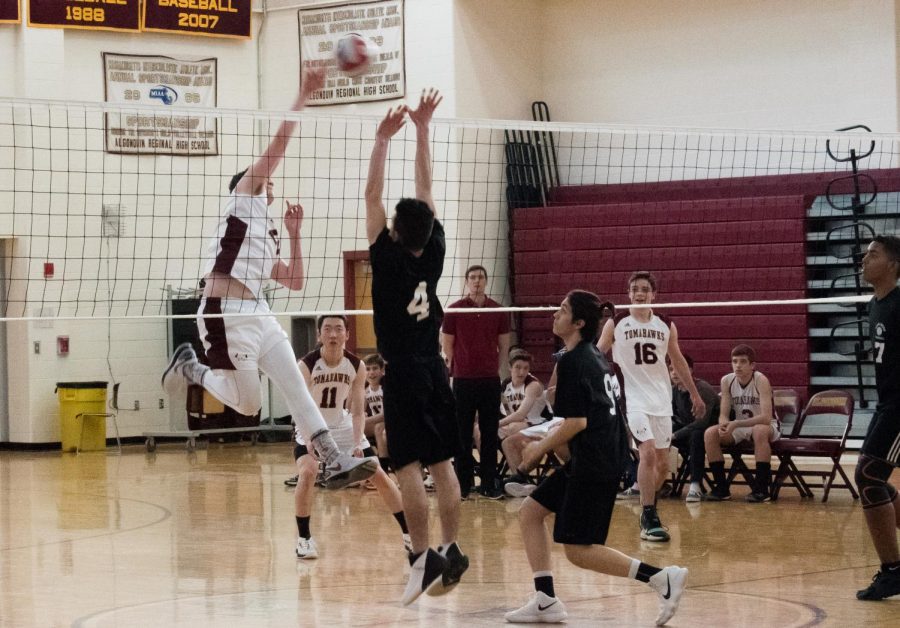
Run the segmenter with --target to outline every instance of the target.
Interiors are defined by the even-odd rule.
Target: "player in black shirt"
[[[546,623],[562,621],[568,616],[562,603],[555,595],[551,570],[550,545],[544,522],[549,515],[556,513],[552,540],[563,545],[567,559],[579,567],[606,574],[636,579],[649,584],[658,593],[660,604],[656,625],[664,625],[674,614],[684,590],[688,569],[675,566],[658,569],[605,546],[619,482],[628,454],[625,422],[617,402],[620,386],[613,369],[595,345],[604,310],[613,310],[612,304],[602,303],[594,293],[576,290],[568,294],[553,318],[553,333],[563,340],[567,350],[556,365],[557,381],[554,414],[565,418],[563,424],[541,441],[529,444],[524,453],[523,466],[534,467],[548,451],[568,443],[571,456],[567,463],[544,481],[522,504],[519,517],[526,553],[534,575],[535,594],[525,606],[505,614],[506,621],[516,623]]]
[[[870,535],[882,565],[868,587],[856,593],[859,600],[879,600],[900,594],[900,553],[896,536],[900,521],[900,501],[897,490],[889,481],[894,468],[900,465],[900,289],[896,286],[900,274],[900,237],[879,235],[869,244],[862,262],[862,277],[873,287],[874,295],[869,306],[869,331],[872,343],[878,402],[863,444],[857,466],[855,477]]]
[[[417,110],[402,105],[390,110],[377,129],[366,189],[366,225],[373,276],[372,295],[378,350],[387,362],[383,381],[385,426],[389,452],[397,473],[412,544],[410,580],[400,601],[406,606],[424,592],[437,596],[455,585],[469,565],[458,544],[460,489],[450,460],[456,453],[460,441],[446,368],[439,351],[439,335],[443,314],[435,289],[442,274],[446,247],[443,227],[437,219],[432,194],[432,170],[428,128],[434,111],[443,98],[434,89],[423,92]],[[389,231],[383,202],[384,170],[390,140],[404,125],[407,114],[416,126],[415,198],[398,201]],[[428,535],[428,506],[421,466],[428,466],[437,491],[443,541],[436,550],[430,549]]]

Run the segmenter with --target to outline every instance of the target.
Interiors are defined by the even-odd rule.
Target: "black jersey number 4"
[[[430,306],[427,294],[427,287],[425,281],[420,281],[415,290],[412,298],[407,307],[407,312],[412,316],[416,316],[416,321],[421,321],[427,318],[430,312]]]

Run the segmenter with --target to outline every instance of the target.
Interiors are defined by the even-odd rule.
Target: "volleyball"
[[[356,33],[352,33],[343,37],[339,40],[335,51],[338,67],[341,71],[351,76],[356,76],[365,72],[368,68],[371,62],[372,48],[366,38]]]

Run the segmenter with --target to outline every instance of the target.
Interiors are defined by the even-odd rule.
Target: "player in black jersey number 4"
[[[435,89],[423,93],[415,111],[403,105],[390,110],[377,129],[366,189],[366,226],[373,277],[372,290],[374,321],[378,350],[387,363],[383,383],[384,418],[389,452],[397,473],[413,549],[409,557],[412,572],[400,602],[408,605],[424,592],[434,595],[443,593],[458,582],[469,563],[457,545],[460,494],[459,485],[450,460],[458,451],[459,435],[445,364],[439,353],[439,335],[443,314],[435,289],[442,274],[446,248],[443,225],[437,220],[433,198],[429,130],[432,114],[442,99]],[[407,114],[416,126],[415,199],[403,198],[397,203],[390,231],[382,198],[385,165],[390,139],[404,126]],[[435,551],[428,546],[428,503],[422,477],[422,465],[428,466],[436,487],[441,521],[442,542]]]

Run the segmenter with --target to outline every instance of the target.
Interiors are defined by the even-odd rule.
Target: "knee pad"
[[[871,508],[887,504],[893,501],[897,494],[896,490],[888,481],[894,468],[891,464],[885,461],[862,454],[859,459],[855,474],[855,479],[863,508]]]

